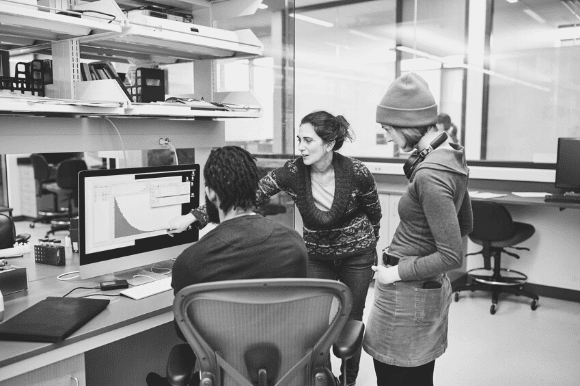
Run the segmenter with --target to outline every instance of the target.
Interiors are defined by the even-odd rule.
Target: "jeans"
[[[374,359],[374,365],[377,378],[377,385],[380,386],[384,385],[395,386],[433,386],[433,377],[435,364],[435,360],[432,361],[420,366],[414,367],[401,367],[383,363]]]
[[[376,251],[373,251],[342,259],[330,260],[320,260],[310,259],[308,269],[310,278],[314,278],[334,280],[338,280],[344,284],[350,289],[353,299],[353,305],[348,319],[352,319],[362,321],[362,318],[368,289],[374,273],[370,267],[376,263]],[[347,360],[347,372],[346,376],[348,385],[354,384],[359,370],[359,366],[361,351],[359,348],[352,358]],[[342,373],[341,379],[345,376]]]

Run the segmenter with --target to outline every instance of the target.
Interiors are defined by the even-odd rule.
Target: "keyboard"
[[[545,202],[569,203],[576,203],[580,204],[580,194],[553,194],[549,195],[545,195]]]
[[[120,292],[120,294],[133,299],[138,300],[167,291],[172,290],[171,283],[172,277],[167,277],[162,279],[161,279],[136,286],[124,290]]]

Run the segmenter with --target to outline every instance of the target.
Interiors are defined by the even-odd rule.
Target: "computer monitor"
[[[172,237],[167,234],[168,222],[173,218],[188,213],[199,206],[199,182],[200,170],[199,165],[181,165],[103,170],[90,170],[79,173],[79,233],[80,275],[82,279],[123,271],[176,257],[192,242],[197,241],[199,236],[197,228],[193,227]]]
[[[556,188],[562,189],[568,192],[572,191],[580,194],[580,138],[559,138],[558,143],[556,173],[555,184]]]

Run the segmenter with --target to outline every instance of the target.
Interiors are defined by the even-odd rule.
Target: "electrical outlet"
[[[364,163],[372,174],[385,174],[402,175],[403,173],[402,165],[398,163],[392,163],[370,162],[366,162]]]

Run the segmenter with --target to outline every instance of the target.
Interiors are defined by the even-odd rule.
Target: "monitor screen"
[[[580,138],[559,138],[558,143],[555,186],[558,188],[570,191],[580,192]]]
[[[84,171],[79,174],[79,233],[80,275],[82,279],[125,270],[177,257],[188,244],[198,240],[198,229],[194,227],[172,237],[167,234],[168,222],[175,217],[188,213],[199,206],[199,164],[152,167]]]

